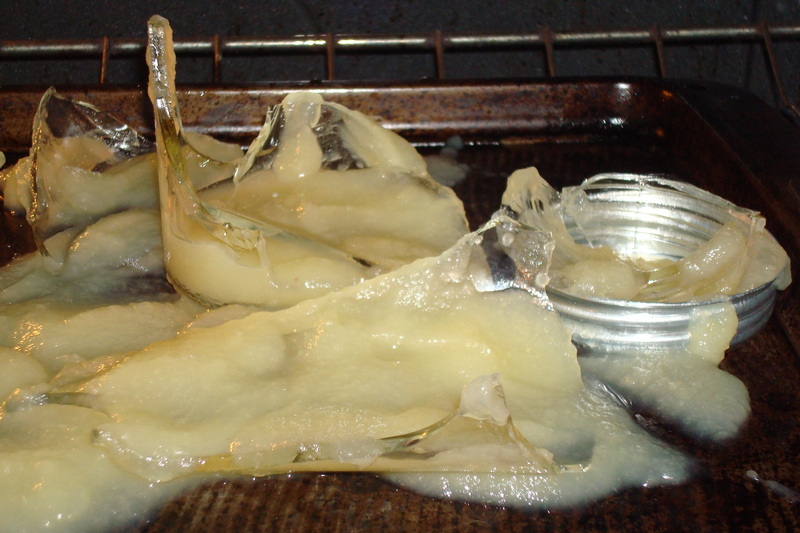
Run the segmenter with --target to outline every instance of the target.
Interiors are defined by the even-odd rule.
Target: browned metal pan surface
[[[739,204],[765,213],[772,232],[788,252],[795,266],[800,262],[800,128],[747,93],[725,86],[678,81],[638,79],[483,83],[421,83],[400,85],[327,85],[183,88],[179,95],[184,122],[191,129],[244,143],[260,128],[267,105],[277,103],[288,90],[307,89],[375,117],[425,150],[434,151],[447,138],[457,134],[467,143],[458,160],[470,166],[467,179],[456,187],[474,228],[496,209],[508,175],[517,168],[534,165],[557,188],[602,172],[662,173],[691,182]],[[153,532],[196,531],[526,531],[789,531],[800,529],[800,505],[791,495],[747,477],[748,470],[789,489],[800,490],[800,306],[796,284],[779,296],[773,317],[760,333],[728,353],[721,366],[744,382],[751,396],[752,416],[737,438],[722,444],[697,441],[645,411],[637,413],[639,422],[661,439],[696,458],[696,472],[689,482],[673,487],[628,489],[584,507],[565,511],[533,512],[426,498],[369,475],[347,474],[278,476],[269,478],[222,481],[192,491],[172,501],[146,523],[133,525],[131,530]],[[147,133],[152,133],[150,108],[142,88],[82,87],[61,89],[62,94],[93,103]],[[0,89],[0,149],[21,153],[30,142],[30,122],[42,91],[32,88]],[[7,250],[24,248],[23,228],[6,224],[5,233]]]

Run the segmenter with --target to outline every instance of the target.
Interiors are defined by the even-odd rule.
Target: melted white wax
[[[187,485],[204,480],[208,474],[265,474],[293,470],[343,469],[392,471],[391,479],[426,494],[507,505],[557,507],[580,504],[628,486],[674,483],[687,477],[688,459],[653,439],[633,421],[628,413],[594,386],[583,386],[576,352],[557,316],[524,291],[477,292],[468,277],[451,275],[470,271],[475,237],[471,237],[439,258],[426,259],[351,288],[277,312],[254,312],[247,308],[218,309],[174,339],[156,343],[139,352],[98,358],[67,366],[52,381],[17,390],[6,402],[0,426],[0,460],[9,463],[0,492],[0,512],[15,531],[105,530],[150,510]],[[472,417],[482,400],[460,398],[464,384],[497,372],[510,418],[522,438],[493,444],[471,437],[450,444],[438,465],[445,473],[414,474],[431,467],[382,460],[374,440],[417,431],[447,417],[460,404]],[[77,329],[67,343],[79,352],[92,349],[91,335]],[[316,463],[290,463],[299,452],[310,449],[331,450]],[[102,327],[109,332],[129,325],[108,315]],[[521,465],[516,454],[519,446],[529,450]],[[30,368],[18,376],[30,380]]]
[[[215,476],[325,470],[377,471],[406,486],[432,496],[524,507],[556,508],[582,504],[628,487],[678,483],[688,477],[691,460],[650,436],[606,388],[652,406],[669,419],[685,423],[696,434],[718,439],[733,436],[747,415],[748,401],[740,382],[716,368],[731,334],[729,315],[697,316],[696,340],[688,351],[675,354],[634,354],[580,359],[557,315],[538,297],[518,288],[483,292],[489,280],[481,249],[485,234],[470,234],[439,256],[421,259],[364,282],[277,312],[233,305],[208,311],[185,297],[150,291],[153,279],[163,275],[159,236],[152,212],[138,206],[54,235],[49,256],[28,255],[0,270],[0,392],[9,393],[0,415],[0,529],[8,531],[101,531],[115,529],[149,513],[182,489]],[[394,437],[423,430],[431,435],[410,447]],[[532,257],[521,247],[510,251],[517,262]],[[532,241],[498,238],[505,247]],[[705,403],[711,395],[719,398],[711,408]],[[493,226],[513,223],[498,219]]]
[[[162,186],[163,204],[176,206],[163,216],[166,269],[172,281],[203,301],[216,304],[235,303],[281,308],[357,283],[420,258],[440,254],[468,231],[462,204],[451,190],[436,183],[427,175],[424,161],[409,144],[362,114],[323,101],[318,94],[291,93],[281,105],[280,140],[264,161],[262,141],[271,135],[271,120],[236,167],[213,177],[192,163],[184,180],[196,189],[191,193],[169,181]],[[220,147],[194,136],[192,144],[213,159],[220,160]],[[162,176],[169,177],[181,173],[162,160]],[[187,203],[201,206],[187,214],[179,207]],[[200,156],[193,150],[186,151],[193,159]]]
[[[568,187],[557,193],[541,176],[534,167],[515,171],[510,177],[501,202],[519,221],[551,231],[556,244],[550,270],[551,286],[576,297],[670,303],[709,300],[743,293],[772,282],[781,291],[791,282],[790,261],[785,251],[765,228],[766,221],[759,213],[742,208],[687,184],[672,181],[674,189],[699,204],[706,204],[726,213],[725,222],[719,226],[714,234],[678,259],[629,256],[606,245],[585,246],[577,242],[570,233],[564,221],[567,215],[575,220],[579,234],[584,232],[581,221],[601,227],[605,224],[602,202],[598,208],[589,200],[583,187],[593,185],[592,178],[577,187]],[[660,193],[664,186],[643,183],[638,184],[641,192]],[[659,240],[643,228],[641,241]]]

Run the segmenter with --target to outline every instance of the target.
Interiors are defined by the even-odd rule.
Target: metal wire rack
[[[669,77],[667,64],[671,46],[745,44],[760,47],[763,52],[768,81],[775,105],[800,123],[800,106],[785,85],[783,71],[787,65],[780,65],[775,42],[800,42],[800,24],[772,25],[763,22],[755,25],[730,27],[666,28],[655,25],[640,29],[605,31],[554,31],[548,28],[528,33],[465,34],[437,32],[412,35],[314,34],[286,37],[265,37],[249,38],[220,36],[177,40],[174,45],[178,55],[209,58],[213,83],[236,82],[222,76],[224,58],[243,55],[268,56],[284,54],[322,56],[326,80],[342,80],[337,75],[337,56],[344,54],[389,54],[420,53],[433,55],[433,78],[446,79],[446,64],[449,54],[460,52],[535,51],[542,53],[544,75],[551,78],[560,74],[556,51],[572,49],[615,48],[642,46],[651,49],[655,76]],[[0,41],[0,61],[30,60],[99,59],[99,71],[95,80],[102,84],[109,82],[109,64],[115,59],[143,56],[146,43],[144,39],[102,37],[98,39],[59,41]]]

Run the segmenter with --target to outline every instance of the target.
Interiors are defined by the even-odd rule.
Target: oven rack
[[[393,54],[420,53],[432,55],[433,71],[422,76],[446,80],[448,54],[462,52],[541,51],[544,75],[549,78],[559,75],[557,51],[571,49],[621,48],[639,46],[651,49],[654,70],[653,76],[668,77],[667,59],[672,46],[722,46],[730,44],[746,44],[760,48],[764,55],[766,81],[776,106],[800,124],[800,95],[792,96],[784,81],[784,70],[791,67],[780,63],[776,49],[776,42],[800,42],[800,24],[770,24],[762,22],[753,25],[716,27],[663,28],[658,25],[638,29],[601,31],[554,31],[546,27],[538,31],[521,33],[446,33],[439,30],[423,34],[312,34],[291,36],[233,37],[218,35],[200,38],[176,39],[175,44],[176,55],[208,58],[213,83],[237,83],[236,79],[225,79],[222,74],[224,58],[245,55],[268,57],[281,54],[320,56],[324,63],[326,80],[343,82],[346,78],[337,77],[337,54]],[[60,40],[0,41],[0,69],[6,61],[31,60],[99,59],[96,82],[109,83],[109,65],[114,59],[144,56],[146,42],[143,38],[111,38],[106,36],[98,39]]]

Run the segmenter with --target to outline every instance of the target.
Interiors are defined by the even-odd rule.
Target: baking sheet
[[[534,164],[557,189],[601,172],[661,173],[687,180],[744,206],[765,212],[769,226],[797,266],[800,262],[800,130],[775,111],[743,91],[724,86],[683,81],[638,79],[582,80],[536,82],[421,83],[400,85],[323,85],[243,87],[185,87],[178,95],[186,127],[245,144],[259,129],[267,105],[277,103],[289,90],[308,89],[375,117],[431,154],[449,137],[457,134],[468,144],[458,157],[471,168],[467,179],[456,187],[474,228],[496,209],[510,171]],[[751,396],[752,416],[738,437],[727,443],[707,443],[688,437],[645,410],[633,409],[639,423],[663,440],[696,458],[696,473],[690,482],[673,487],[631,489],[570,511],[532,512],[425,498],[368,475],[351,474],[278,476],[269,478],[223,481],[192,491],[169,503],[146,523],[133,524],[130,531],[155,532],[190,531],[502,531],[658,531],[695,530],[775,531],[800,529],[800,503],[776,485],[755,482],[745,474],[750,470],[793,491],[800,488],[800,303],[796,283],[778,297],[774,316],[761,333],[728,353],[721,366],[744,382]],[[0,150],[22,155],[30,142],[30,123],[44,88],[0,89]],[[152,134],[152,114],[142,88],[97,87],[58,88],[63,94],[93,103],[146,133]],[[24,226],[11,219],[2,227],[5,254],[29,247]]]

